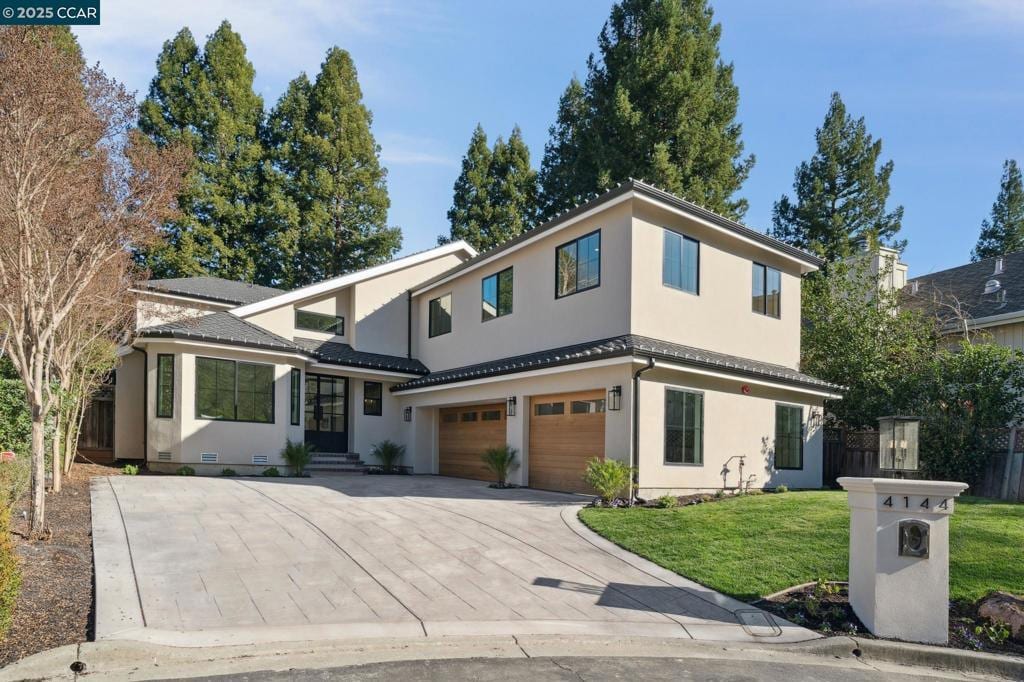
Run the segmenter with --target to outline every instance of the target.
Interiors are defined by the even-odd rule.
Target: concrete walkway
[[[99,640],[125,639],[180,646],[211,646],[293,641],[469,635],[570,635],[633,636],[764,643],[796,642],[815,638],[815,634],[681,578],[604,541],[579,524],[575,514],[584,497],[528,490],[493,490],[480,482],[425,476],[340,476],[305,479],[146,477],[116,477],[92,480],[92,494],[96,575],[96,633]]]

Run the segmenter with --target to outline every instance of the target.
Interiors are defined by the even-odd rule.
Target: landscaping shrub
[[[0,372],[0,450],[10,450],[25,458],[29,455],[30,447],[31,419],[25,400],[24,386],[20,381],[6,378]]]
[[[237,476],[237,472],[230,468],[226,468],[221,471],[221,476],[228,477],[232,477]]]
[[[306,468],[312,460],[312,455],[314,448],[312,444],[301,442],[294,442],[286,438],[286,444],[282,450],[281,455],[291,468],[294,475],[298,476],[302,476]]]
[[[140,468],[138,465],[129,463],[122,467],[122,475],[133,476],[138,475]]]
[[[779,484],[781,485],[776,486],[774,490],[777,493],[785,493],[789,491],[788,487],[783,484]]]
[[[678,498],[671,495],[662,495],[655,502],[655,506],[659,508],[668,509],[678,506]]]
[[[270,466],[261,473],[265,477],[280,477],[280,472],[276,467]]]
[[[394,472],[398,464],[404,456],[406,449],[404,445],[400,445],[389,440],[384,440],[373,445],[370,455],[381,462],[381,468],[384,473],[390,473]]]
[[[584,479],[586,483],[596,490],[603,504],[610,504],[630,487],[633,472],[632,468],[616,460],[594,458],[588,461]]]
[[[195,476],[195,469],[192,467],[187,465],[183,465],[176,470],[176,474],[180,476]]]
[[[519,463],[516,461],[517,449],[507,445],[491,448],[485,451],[481,457],[486,468],[496,476],[496,486],[502,488],[507,487],[507,482],[508,474],[519,467]]]
[[[5,504],[0,504],[0,642],[2,642],[11,623],[13,612],[21,583],[21,577],[10,533],[10,525],[11,507]],[[7,464],[0,464],[4,468]]]

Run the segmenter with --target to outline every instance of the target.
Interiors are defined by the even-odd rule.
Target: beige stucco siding
[[[684,217],[637,202],[634,206],[630,332],[695,347],[797,368],[800,354],[800,279],[798,266],[793,262],[746,244],[737,239]],[[666,228],[699,241],[699,295],[664,286],[662,278],[664,232]],[[752,260],[779,269],[782,274],[781,318],[768,317],[751,311],[751,278]]]
[[[244,317],[248,322],[264,328],[287,339],[298,337],[345,343],[349,342],[349,336],[351,331],[352,287],[337,292],[279,306]],[[344,334],[339,335],[295,328],[295,310],[303,310],[328,315],[344,317]]]
[[[144,411],[145,355],[142,351],[131,351],[120,357],[116,371],[116,382],[114,388],[114,455],[116,459],[145,459],[145,427],[146,423]]]
[[[630,216],[629,202],[624,202],[590,218],[555,232],[456,278],[416,295],[414,302],[414,355],[434,371],[624,334],[628,331],[629,314]],[[555,251],[558,246],[597,229],[601,229],[601,270],[599,287],[561,298],[555,298]],[[513,279],[513,313],[483,322],[481,307],[482,279],[510,266],[514,266]],[[452,296],[452,332],[432,338],[428,336],[429,300],[450,292]]]
[[[211,312],[226,310],[231,306],[211,303],[204,303],[196,301],[185,301],[168,297],[140,294],[136,301],[136,328],[141,329],[147,327],[195,319]]]

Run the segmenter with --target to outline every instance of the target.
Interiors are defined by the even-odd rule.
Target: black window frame
[[[512,314],[514,310],[514,266],[510,266],[500,271],[491,274],[481,279],[481,321],[486,322]],[[495,292],[496,300],[494,308],[495,312],[493,316],[487,318],[487,312],[485,307],[486,299],[486,282],[491,279],[495,279]],[[509,273],[509,286],[513,291],[509,293],[509,297],[510,307],[506,312],[502,312],[501,308],[502,296],[502,277],[505,273]]]
[[[680,387],[666,387],[664,403],[663,456],[663,465],[671,466],[703,467],[705,462],[703,455],[703,448],[705,428],[705,393],[701,391]],[[683,394],[684,405],[683,410],[685,416],[685,395],[694,396],[700,398],[700,423],[696,430],[699,436],[695,441],[695,462],[685,462],[685,433],[687,429],[685,422],[682,427],[683,435],[683,444],[680,461],[669,461],[668,456],[668,438],[670,428],[680,428],[670,425],[668,421],[670,393]]]
[[[602,243],[601,228],[568,241],[555,247],[555,266],[554,289],[556,300],[594,289],[599,288],[601,283],[602,263],[603,252]],[[584,288],[579,288],[579,242],[584,240],[596,234],[598,241],[597,278],[595,283]],[[564,294],[560,293],[559,280],[559,254],[562,250],[571,245],[576,245],[576,258],[575,262],[576,270],[575,284],[573,290]]]
[[[698,240],[676,231],[665,228],[663,230],[662,285],[671,289],[698,296],[700,296],[701,286],[701,242]],[[666,257],[665,250],[666,246],[665,241],[670,234],[679,237],[681,247],[684,247],[687,241],[695,244],[697,249],[695,289],[691,290],[683,286],[678,286],[672,283],[666,281],[665,263]],[[685,262],[683,259],[684,248],[680,249],[680,273],[683,274],[683,266]]]
[[[295,309],[294,314],[294,325],[297,330],[312,331],[318,333],[328,333],[337,336],[345,336],[345,320],[344,316],[333,315],[307,310]],[[299,319],[300,315],[310,315],[325,319],[333,319],[333,329],[319,326],[309,326],[300,324]]]
[[[806,427],[804,417],[803,406],[789,403],[775,403],[774,450],[774,468],[778,470],[804,470],[804,439]],[[798,466],[779,466],[779,444],[780,440],[779,427],[779,415],[780,409],[799,411],[800,417],[799,421],[800,425],[799,433],[796,437],[798,444]],[[791,439],[795,437],[791,434],[786,437]]]
[[[363,385],[363,414],[366,416],[382,416],[383,390],[383,382],[364,380]],[[376,387],[377,394],[377,398],[368,397],[368,389],[372,386]],[[375,401],[376,406],[374,409],[372,401]]]
[[[302,408],[302,398],[303,394],[302,387],[301,370],[293,367],[290,371],[290,425],[297,426],[301,424]]]
[[[428,300],[428,338],[433,338],[451,333],[453,328],[453,304],[452,293],[449,292]],[[448,322],[448,330],[435,333],[434,326],[434,303],[437,302],[440,307],[440,301],[446,297],[449,299]]]
[[[175,385],[175,366],[176,362],[174,354],[157,354],[157,361],[156,400],[156,418],[169,419],[174,419]],[[170,359],[170,380],[169,387],[170,391],[169,398],[169,412],[164,414],[161,410],[161,400],[165,382],[162,372],[162,364],[165,359]]]
[[[752,261],[751,280],[751,308],[752,312],[774,319],[781,319],[782,295],[782,274],[780,270],[756,261]],[[769,298],[768,291],[768,280],[769,272],[774,272],[778,277],[778,295],[777,314],[772,314],[769,310],[768,302]],[[762,268],[762,273],[760,282],[763,292],[763,304],[759,309],[755,305],[755,296],[753,287],[754,279],[754,272],[755,268]]]
[[[276,378],[274,374],[274,364],[259,363],[235,360],[228,358],[222,358],[203,356],[196,356],[196,378],[195,385],[194,418],[198,420],[217,422],[229,422],[263,424],[276,424]],[[198,375],[199,360],[207,360],[215,362],[231,362],[234,366],[234,384],[233,391],[234,397],[233,410],[234,418],[201,417],[199,401],[200,389]],[[238,369],[240,365],[271,368],[270,409],[270,421],[265,421],[253,419],[238,419],[239,394]]]

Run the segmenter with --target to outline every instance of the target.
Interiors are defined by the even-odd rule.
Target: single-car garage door
[[[483,465],[481,455],[489,448],[506,445],[506,428],[505,405],[500,403],[485,405],[477,405],[452,408],[441,408],[440,413],[439,440],[439,475],[486,480],[491,480],[495,477]]]
[[[582,481],[587,461],[595,457],[604,459],[605,407],[605,395],[603,390],[532,397],[531,402],[529,449],[529,486],[535,488],[563,491],[590,493],[594,492]]]

